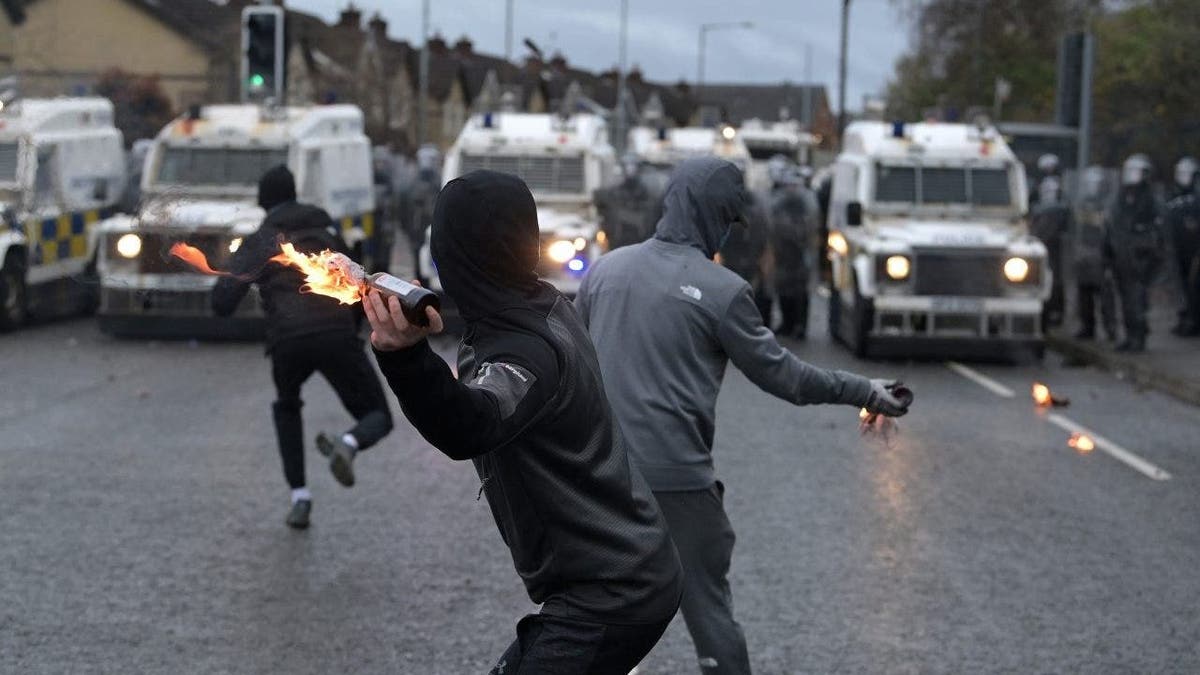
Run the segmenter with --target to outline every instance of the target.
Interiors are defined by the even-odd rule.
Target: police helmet
[[[1099,166],[1093,165],[1088,167],[1084,170],[1083,177],[1083,193],[1086,198],[1095,200],[1100,198],[1103,193],[1106,181],[1105,176],[1105,170]]]
[[[1200,169],[1200,165],[1195,158],[1189,156],[1185,156],[1178,161],[1175,166],[1175,179],[1176,183],[1179,187],[1188,188],[1192,186],[1197,174]]]
[[[1140,184],[1149,181],[1152,170],[1152,164],[1147,156],[1141,153],[1137,153],[1128,157],[1122,165],[1121,177],[1122,185],[1129,186]]]
[[[1058,157],[1051,153],[1047,153],[1040,156],[1037,161],[1037,167],[1040,172],[1045,175],[1054,173],[1058,171],[1060,161]]]

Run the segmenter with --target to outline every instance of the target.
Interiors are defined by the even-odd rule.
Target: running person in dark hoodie
[[[315,252],[326,249],[349,252],[330,216],[322,209],[297,202],[293,175],[282,164],[267,171],[259,182],[258,203],[268,213],[259,229],[245,239],[228,264],[233,275],[220,278],[213,290],[212,303],[216,315],[231,315],[254,282],[258,285],[267,317],[267,352],[271,358],[277,398],[273,405],[273,416],[286,480],[292,490],[292,507],[286,520],[288,525],[301,530],[309,526],[312,498],[306,484],[300,391],[303,384],[314,372],[321,372],[358,423],[340,437],[322,432],[317,437],[317,448],[328,457],[336,480],[349,487],[354,483],[352,463],[356,453],[372,446],[392,430],[392,421],[382,386],[367,357],[359,337],[356,310],[320,296],[300,292],[304,276],[292,268],[267,262],[279,252],[280,239],[291,243],[301,252]]]
[[[742,674],[751,672],[744,635],[733,617],[728,573],[735,536],[723,507],[724,486],[715,478],[712,455],[717,395],[729,360],[764,391],[796,404],[840,403],[891,416],[903,415],[908,407],[888,391],[893,382],[818,368],[802,361],[781,346],[764,323],[749,282],[711,260],[736,222],[741,220],[746,201],[742,174],[732,163],[713,158],[686,160],[677,167],[665,194],[663,215],[653,239],[615,251],[598,260],[581,284],[577,305],[595,342],[607,391],[632,459],[650,484],[667,520],[684,568],[685,585],[681,610],[694,641],[702,673]]]
[[[516,639],[492,671],[499,674],[627,674],[655,644],[677,610],[681,591],[680,563],[651,492],[626,455],[623,438],[606,399],[596,356],[585,327],[569,301],[535,275],[540,246],[536,206],[527,186],[516,176],[477,170],[448,183],[438,196],[433,215],[431,247],[442,285],[461,312],[467,328],[458,352],[458,379],[425,339],[443,328],[439,314],[428,308],[429,327],[414,326],[404,318],[397,300],[371,293],[365,303],[378,362],[409,420],[428,441],[452,459],[473,461],[492,513],[530,597],[542,610],[519,621]]]

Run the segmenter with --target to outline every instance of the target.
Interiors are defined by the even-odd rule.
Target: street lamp
[[[753,22],[747,21],[741,21],[739,22],[721,22],[700,24],[699,33],[699,45],[697,79],[697,94],[703,85],[704,77],[706,42],[706,36],[709,31],[728,29],[752,29],[754,26]]]

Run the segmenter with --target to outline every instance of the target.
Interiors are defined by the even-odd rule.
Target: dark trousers
[[[809,299],[807,293],[787,294],[779,293],[778,298],[780,305],[782,320],[779,330],[780,335],[802,337],[806,336]]]
[[[1120,302],[1126,340],[1143,343],[1148,333],[1149,289],[1149,276],[1140,270],[1133,270],[1128,267],[1117,266],[1116,271],[1116,283]]]
[[[353,334],[339,332],[312,335],[282,340],[272,346],[270,353],[277,398],[273,405],[273,415],[285,477],[292,489],[307,485],[305,479],[301,387],[314,372],[320,372],[333,388],[345,407],[358,422],[349,432],[357,441],[360,450],[366,450],[392,430],[392,420],[381,384],[364,351],[362,340]]]
[[[488,675],[627,675],[655,645],[669,624],[670,618],[657,624],[635,625],[619,625],[584,622],[537,614],[524,617],[517,625],[517,637]]]
[[[1097,302],[1099,297],[1099,314],[1106,334],[1109,339],[1115,339],[1116,333],[1116,317],[1115,296],[1112,283],[1106,279],[1099,284],[1085,283],[1080,283],[1077,287],[1079,306],[1079,318],[1082,331],[1091,335],[1095,335]]]
[[[718,482],[706,490],[654,493],[668,524],[669,530],[679,553],[684,573],[684,586],[681,605],[681,611],[696,648],[701,673],[708,675],[747,675],[751,672],[743,629],[733,617],[732,596],[727,577],[736,538],[723,507],[723,485]]]

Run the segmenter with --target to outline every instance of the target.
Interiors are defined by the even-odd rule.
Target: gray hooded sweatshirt
[[[822,369],[803,362],[779,344],[757,310],[749,283],[711,260],[732,224],[739,219],[745,202],[742,173],[730,162],[711,158],[682,161],[675,171],[664,196],[664,211],[653,239],[613,251],[598,260],[584,279],[576,303],[595,344],[608,397],[624,435],[629,455],[655,491],[705,490],[715,482],[712,457],[716,403],[727,362],[732,361],[752,381],[767,392],[795,404],[834,403],[865,405],[872,389],[868,379],[849,373]]]

